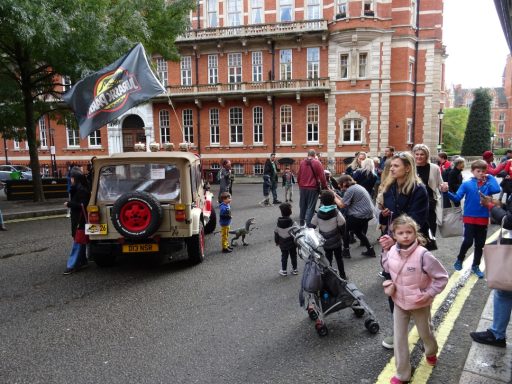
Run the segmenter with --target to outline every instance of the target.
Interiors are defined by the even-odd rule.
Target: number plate
[[[85,233],[88,235],[106,235],[107,233],[107,225],[106,223],[104,224],[86,224],[85,227]]]
[[[125,253],[135,253],[154,252],[158,252],[159,250],[159,245],[157,244],[123,244],[122,248],[122,252]]]

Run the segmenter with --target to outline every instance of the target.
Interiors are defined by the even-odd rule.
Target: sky
[[[463,88],[492,87],[501,87],[503,71],[506,63],[506,57],[509,52],[493,0],[444,0],[443,43],[446,47],[447,58],[445,80],[447,87],[451,88],[453,84],[461,84]]]

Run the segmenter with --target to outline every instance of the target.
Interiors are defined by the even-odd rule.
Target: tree
[[[67,76],[73,82],[109,64],[124,54],[138,42],[142,43],[149,54],[157,53],[166,59],[177,58],[177,51],[174,44],[175,38],[184,32],[188,26],[188,15],[196,3],[192,0],[4,0],[0,2],[0,88],[0,133],[4,134],[13,131],[25,136],[29,146],[30,163],[34,182],[34,200],[44,201],[41,182],[36,133],[36,121],[43,115],[60,111],[64,108],[61,102],[62,76]]]
[[[491,131],[491,122],[490,105],[492,98],[486,89],[480,88],[473,92],[474,94],[474,100],[471,107],[468,120],[461,151],[461,155],[466,156],[480,156],[485,151],[490,149]]]
[[[460,153],[461,147],[461,143],[463,140],[468,119],[469,111],[467,108],[449,108],[444,110],[445,113],[443,121],[443,151],[450,153]]]

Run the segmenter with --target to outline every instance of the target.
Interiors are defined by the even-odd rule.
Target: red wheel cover
[[[143,230],[147,228],[150,223],[151,215],[151,210],[149,206],[142,201],[134,200],[135,201],[130,201],[123,205],[120,212],[119,219],[121,225],[131,232],[138,232]]]

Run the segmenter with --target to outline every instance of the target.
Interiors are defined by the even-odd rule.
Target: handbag
[[[438,226],[440,232],[443,238],[463,236],[464,225],[463,227],[462,207],[455,207],[450,201],[451,207],[443,208],[443,218],[442,225]]]
[[[82,229],[78,228],[83,213],[86,218],[85,211],[83,204],[81,204],[82,211],[80,214],[79,222],[75,231],[74,242],[78,244],[85,244],[89,243],[89,236],[85,234],[85,229]]]
[[[384,293],[388,296],[393,296],[394,292],[395,294],[396,288],[394,282],[391,280],[385,280],[382,284],[384,291]]]
[[[492,289],[497,289],[501,290],[512,291],[512,244],[504,244],[503,239],[503,220],[497,240],[488,244],[485,244],[483,251],[485,263],[485,273],[488,287]]]

